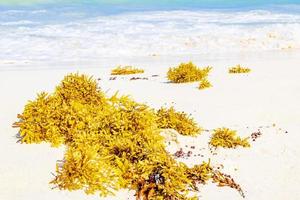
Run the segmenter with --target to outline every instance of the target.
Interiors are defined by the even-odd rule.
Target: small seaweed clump
[[[223,187],[225,186],[230,187],[237,190],[242,197],[245,198],[245,196],[244,192],[239,184],[237,184],[231,176],[227,174],[225,174],[217,170],[214,170],[212,178],[214,183],[217,183],[219,187]]]
[[[239,65],[229,68],[229,71],[227,72],[232,73],[248,73],[252,70],[249,68],[241,67],[241,65]]]
[[[161,107],[157,112],[158,117],[157,121],[159,128],[164,129],[172,129],[176,130],[179,134],[190,136],[194,136],[200,133],[201,129],[194,120],[194,119],[189,116],[185,113],[183,112],[179,112],[174,109],[174,107],[169,108],[169,109]]]
[[[26,105],[22,114],[18,115],[19,121],[13,125],[20,128],[19,135],[21,143],[35,143],[48,142],[53,146],[66,145],[66,150],[63,160],[57,161],[55,178],[50,182],[62,190],[83,190],[88,194],[99,193],[104,196],[110,195],[119,189],[126,188],[136,191],[137,200],[159,199],[164,200],[179,200],[196,199],[188,195],[190,191],[198,191],[196,183],[204,183],[216,176],[210,164],[204,162],[191,168],[187,167],[184,163],[178,162],[165,150],[165,141],[160,132],[160,128],[174,128],[187,135],[196,134],[199,130],[194,123],[182,113],[177,113],[172,109],[168,110],[162,109],[157,113],[146,105],[138,103],[125,96],[118,96],[106,97],[93,79],[84,75],[70,74],[65,77],[52,94],[40,93],[37,98]],[[158,117],[165,124],[158,124]]]
[[[236,135],[236,131],[235,130],[231,130],[227,128],[219,128],[214,130],[213,134],[209,143],[212,146],[216,148],[218,147],[229,148],[235,148],[238,146],[246,147],[250,147],[250,145],[248,141],[248,138],[241,139],[240,137]]]
[[[205,78],[201,80],[199,85],[198,89],[203,90],[201,89],[206,89],[212,87],[212,84]]]
[[[111,73],[111,75],[128,75],[133,74],[144,73],[144,70],[143,69],[139,69],[132,66],[125,66],[123,67],[119,66],[115,68],[114,68]]]
[[[199,68],[191,62],[187,63],[181,63],[179,66],[171,68],[168,70],[167,75],[168,80],[169,80],[174,83],[182,83],[199,81],[207,77],[212,68],[212,67]]]

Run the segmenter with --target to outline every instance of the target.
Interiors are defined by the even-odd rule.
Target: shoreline
[[[51,174],[55,169],[55,161],[62,158],[64,149],[51,148],[49,144],[32,145],[16,144],[14,136],[18,131],[10,127],[16,119],[16,115],[21,112],[27,101],[35,98],[37,92],[45,91],[52,92],[55,86],[67,73],[76,71],[100,78],[99,85],[107,94],[112,94],[118,91],[122,95],[129,95],[138,102],[145,103],[155,108],[165,105],[169,106],[173,105],[178,110],[190,113],[199,125],[206,129],[212,129],[224,126],[237,130],[240,136],[247,136],[258,129],[262,131],[263,135],[250,145],[250,149],[217,149],[217,155],[212,155],[204,151],[207,156],[198,160],[193,157],[184,161],[189,164],[198,163],[210,157],[215,164],[224,164],[224,172],[230,172],[245,191],[246,199],[256,199],[260,200],[269,199],[296,199],[300,197],[297,184],[300,180],[299,169],[300,163],[297,159],[300,155],[300,150],[296,147],[299,140],[300,98],[300,83],[298,78],[300,61],[293,58],[282,59],[274,55],[274,60],[254,60],[250,58],[241,59],[237,58],[230,60],[203,61],[200,56],[197,60],[191,60],[200,66],[212,65],[213,69],[209,79],[214,86],[204,91],[197,90],[197,83],[179,84],[173,84],[167,83],[166,72],[168,68],[186,60],[179,61],[173,57],[160,62],[158,57],[154,65],[148,60],[132,60],[132,63],[117,63],[121,64],[133,64],[138,67],[145,69],[145,74],[119,77],[114,80],[110,80],[110,69],[116,65],[116,61],[112,60],[106,65],[109,67],[88,69],[81,68],[75,69],[18,71],[0,71],[0,91],[3,92],[0,117],[1,124],[0,128],[1,139],[0,143],[1,157],[7,163],[0,168],[0,179],[7,183],[0,185],[0,199],[20,200],[39,199],[60,199],[64,200],[89,199],[101,199],[97,195],[87,196],[81,191],[73,192],[52,190],[48,182],[52,179]],[[200,199],[242,199],[235,190],[228,188],[220,188],[213,184],[208,184],[200,188]],[[207,144],[210,134],[205,132],[196,138],[180,137],[180,146],[173,146],[174,150],[182,147],[194,145],[200,148],[207,148]],[[251,74],[233,75],[227,73],[227,68],[233,64],[242,64],[252,69]],[[128,195],[127,191],[121,191],[114,199],[124,199],[124,195]],[[130,81],[130,77],[147,77],[149,80],[135,80]],[[153,78],[152,75],[160,75]]]

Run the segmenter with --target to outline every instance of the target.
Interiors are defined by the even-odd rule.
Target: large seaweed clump
[[[36,143],[47,142],[55,146],[66,145],[66,151],[64,157],[61,161],[57,161],[55,178],[50,182],[60,189],[67,190],[83,190],[88,194],[99,193],[104,196],[113,194],[121,188],[125,188],[136,191],[136,199],[141,200],[159,199],[164,200],[173,200],[196,199],[198,198],[189,196],[189,191],[198,191],[197,184],[205,184],[210,178],[221,184],[222,178],[215,179],[217,172],[209,164],[204,162],[191,168],[187,167],[184,163],[178,162],[166,151],[164,138],[160,134],[160,128],[166,127],[158,123],[158,118],[164,119],[166,110],[161,110],[158,115],[154,110],[143,104],[138,103],[125,96],[118,96],[106,97],[99,88],[95,80],[84,75],[70,74],[65,77],[52,94],[40,93],[35,100],[28,102],[22,114],[18,115],[19,121],[13,125],[19,128],[19,135],[21,143]],[[174,110],[170,110],[174,118],[183,119],[182,127],[179,121],[173,122],[173,117],[168,118],[167,127],[183,130],[183,134],[191,135],[198,132],[191,121],[184,121],[184,114],[177,115]]]
[[[200,133],[201,129],[193,119],[189,115],[184,112],[179,112],[174,109],[174,107],[168,108],[161,107],[157,112],[157,117],[158,115],[157,121],[159,128],[166,129],[172,129],[176,130],[179,134],[190,136],[194,136]]]
[[[235,148],[238,146],[246,147],[250,147],[250,145],[248,141],[248,138],[242,138],[238,136],[237,135],[235,130],[232,130],[228,128],[218,128],[213,131],[213,134],[209,143],[212,146],[216,148],[218,147],[229,148]]]
[[[168,70],[167,75],[168,80],[172,82],[173,83],[182,83],[199,81],[207,77],[212,68],[212,67],[199,68],[194,64],[191,62],[187,63],[181,63],[179,66],[171,68]]]
[[[242,67],[241,65],[237,65],[233,67],[230,67],[228,71],[230,73],[247,73],[251,72],[251,69],[250,68]]]
[[[144,70],[143,69],[139,69],[132,66],[125,66],[123,67],[119,66],[115,68],[111,71],[111,75],[128,75],[133,74],[144,73]]]

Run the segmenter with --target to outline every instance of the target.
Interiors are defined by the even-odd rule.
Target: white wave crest
[[[94,59],[112,56],[145,56],[154,54],[159,55],[206,54],[236,52],[255,52],[273,50],[300,49],[300,15],[257,10],[259,11],[236,12],[222,11],[224,12],[208,11],[163,11],[139,13],[132,13],[99,17],[72,22],[49,24],[41,24],[34,26],[21,26],[32,22],[28,21],[10,22],[5,25],[19,25],[15,26],[0,27],[0,34],[5,37],[0,37],[0,59],[57,59],[61,60],[84,59]]]

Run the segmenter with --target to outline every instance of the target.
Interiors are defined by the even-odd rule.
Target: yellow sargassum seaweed
[[[167,75],[168,80],[172,82],[173,83],[182,83],[199,81],[207,77],[212,68],[212,67],[199,68],[191,62],[187,63],[182,63],[178,66],[177,67],[169,68]]]
[[[205,78],[201,80],[199,85],[198,88],[199,89],[201,90],[204,89],[212,87],[212,84]]]
[[[209,163],[203,163],[190,168],[184,164],[175,160],[165,149],[165,140],[160,134],[160,125],[157,119],[163,117],[147,106],[136,102],[125,96],[119,96],[106,97],[93,79],[84,75],[70,74],[65,77],[52,94],[42,93],[34,100],[27,103],[22,114],[18,115],[19,121],[13,125],[20,128],[19,134],[22,143],[33,143],[48,142],[55,146],[66,145],[66,151],[63,160],[56,163],[56,177],[50,182],[63,190],[83,190],[88,194],[99,193],[104,196],[109,195],[122,188],[127,188],[136,191],[137,200],[162,199],[173,200],[196,199],[188,196],[190,191],[197,191],[197,183],[204,183],[216,175]],[[192,135],[200,130],[184,115],[178,115],[175,111],[171,111],[178,119],[182,119],[183,124],[181,128],[177,120],[175,128],[179,127],[183,134]]]
[[[111,73],[111,75],[126,75],[133,74],[144,73],[144,70],[143,69],[139,69],[132,66],[125,66],[123,67],[119,66],[115,68],[114,68]]]
[[[192,118],[185,113],[183,112],[179,112],[174,109],[174,107],[169,108],[169,109],[161,107],[157,112],[158,119],[157,121],[159,128],[166,129],[173,129],[177,131],[179,133],[183,135],[194,136],[200,133],[201,129]]]
[[[243,139],[236,135],[236,131],[235,130],[231,130],[227,128],[218,128],[213,131],[213,134],[209,143],[211,145],[214,147],[234,148],[238,146],[246,147],[250,147],[250,145],[248,141],[248,137]]]
[[[248,73],[252,70],[249,68],[241,67],[241,65],[236,65],[236,66],[229,68],[228,72],[231,73]]]

